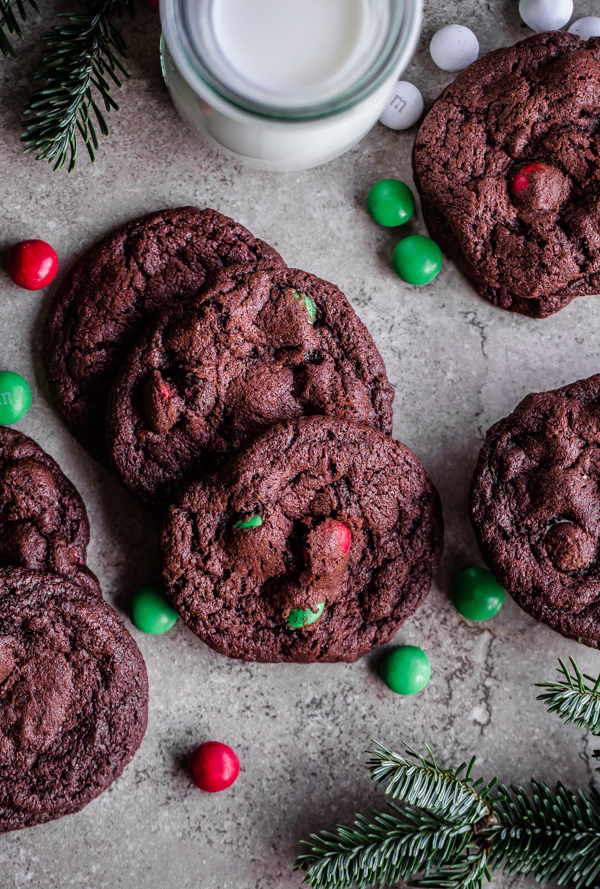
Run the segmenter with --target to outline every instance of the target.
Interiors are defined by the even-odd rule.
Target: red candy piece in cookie
[[[317,521],[307,533],[302,551],[302,556],[306,567],[288,583],[284,583],[278,590],[279,605],[281,613],[288,616],[292,613],[309,613],[339,600],[343,593],[344,588],[343,581],[348,567],[351,533],[348,525],[332,518],[326,518],[322,521]],[[311,625],[314,621],[297,623],[291,623],[293,627]]]
[[[41,240],[33,239],[17,243],[10,248],[7,258],[7,271],[13,282],[24,289],[35,290],[46,287],[53,281],[58,269],[58,257],[52,246]]]
[[[181,398],[176,397],[171,387],[162,377],[159,371],[155,369],[149,376],[142,390],[142,400],[147,423],[152,432],[159,434],[165,434],[173,427],[179,418],[183,405]]]
[[[305,560],[309,565],[311,580],[323,584],[333,583],[336,587],[346,569],[348,560],[344,558],[348,553],[350,547],[351,537],[349,528],[341,522],[328,518],[318,524],[309,532],[304,550],[305,554]]]
[[[557,167],[543,163],[533,163],[522,168],[516,175],[513,181],[513,195],[515,204],[520,208],[522,218],[526,219],[526,213],[540,214],[550,216],[557,213],[569,196],[570,188],[569,178],[562,173]]]
[[[220,742],[210,741],[200,745],[191,753],[188,765],[189,776],[196,787],[210,793],[220,792],[233,784],[239,775],[240,767],[238,757],[230,747]]]
[[[516,175],[513,182],[513,190],[515,194],[518,194],[528,186],[530,181],[528,174],[541,168],[539,164],[533,163],[522,168]]]
[[[338,531],[339,545],[343,554],[347,554],[350,548],[351,542],[351,533],[349,528],[341,522],[335,522]]]

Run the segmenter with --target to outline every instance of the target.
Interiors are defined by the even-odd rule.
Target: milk
[[[273,171],[297,171],[326,162],[355,145],[377,121],[401,73],[413,54],[419,32],[422,0],[161,0],[162,37],[161,50],[164,77],[179,114],[196,133],[209,136],[222,148],[250,166]]]
[[[232,67],[251,84],[270,92],[285,96],[306,98],[341,80],[359,51],[366,24],[367,9],[363,0],[213,0],[211,19],[217,46]]]

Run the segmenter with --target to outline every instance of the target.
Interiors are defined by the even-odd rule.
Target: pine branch
[[[403,810],[391,803],[392,814],[372,811],[370,819],[358,814],[352,827],[337,826],[335,833],[324,831],[306,841],[311,851],[298,857],[294,868],[307,871],[304,883],[316,889],[335,889],[352,886],[363,887],[390,885],[420,872],[427,874],[439,865],[457,866],[456,875],[459,879],[451,885],[468,887],[473,884],[463,878],[471,871],[463,865],[467,860],[465,849],[471,838],[471,825],[448,825],[436,816],[410,809]],[[436,882],[429,882],[430,886],[441,885]]]
[[[496,780],[484,786],[481,779],[476,781],[470,776],[476,758],[454,769],[441,769],[428,749],[430,760],[407,748],[408,757],[396,754],[379,744],[373,749],[369,763],[373,780],[394,798],[402,799],[405,809],[390,803],[393,814],[372,812],[370,820],[358,814],[352,828],[338,826],[335,833],[325,832],[310,837],[310,851],[297,859],[295,867],[306,871],[305,882],[317,889],[357,885],[358,887],[381,886],[421,874],[413,884],[431,889],[477,889],[487,873],[487,843],[479,841],[476,825],[490,818],[491,808],[485,800]]]
[[[112,23],[111,18],[121,18],[126,11],[133,13],[132,0],[92,0],[85,12],[62,16],[66,21],[54,27],[42,38],[46,44],[41,68],[33,77],[45,83],[34,91],[24,111],[23,132],[21,140],[25,145],[25,153],[37,152],[36,159],[47,159],[56,169],[63,167],[69,154],[69,173],[76,164],[78,135],[82,138],[93,163],[98,145],[96,126],[102,135],[109,135],[104,114],[119,108],[110,94],[111,86],[121,87],[120,76],[128,78],[127,72],[117,57],[126,58],[126,44],[120,32]]]
[[[597,885],[600,877],[600,793],[567,790],[560,782],[555,793],[545,784],[532,780],[530,797],[524,788],[513,784],[510,789],[500,784],[492,797],[495,780],[486,784],[470,777],[475,760],[456,769],[441,769],[433,758],[427,759],[409,749],[408,758],[378,745],[372,752],[370,764],[373,779],[391,795],[405,802],[403,809],[391,802],[392,814],[371,811],[369,818],[358,814],[351,828],[338,826],[334,832],[314,833],[306,843],[311,849],[296,860],[294,868],[306,871],[304,882],[316,889],[344,889],[389,885],[413,877],[410,884],[424,889],[479,889],[492,870],[502,869],[506,875],[532,876],[540,883],[572,884],[577,889]]]
[[[470,776],[477,757],[472,758],[469,764],[463,763],[456,769],[442,769],[436,763],[430,749],[426,748],[431,756],[429,760],[408,747],[406,752],[413,760],[392,752],[378,743],[372,751],[372,758],[367,764],[371,771],[372,779],[390,795],[454,823],[467,821],[474,823],[489,814],[489,808],[485,801],[496,781],[483,786],[483,779],[473,780]]]
[[[19,39],[23,39],[23,33],[20,22],[28,22],[28,13],[24,0],[15,0],[16,11],[11,4],[11,0],[0,0],[0,51],[6,58],[16,58],[16,53],[8,35],[13,35]],[[34,0],[25,0],[28,4],[34,11],[39,13],[40,9]]]
[[[581,673],[572,657],[570,659],[574,672],[572,676],[564,662],[559,658],[560,667],[556,668],[563,677],[560,681],[537,683],[537,687],[545,688],[546,692],[538,696],[538,700],[544,701],[549,713],[556,713],[567,724],[573,723],[581,728],[586,728],[596,735],[600,734],[600,676],[595,679],[588,675]],[[591,684],[586,684],[585,679]]]
[[[558,782],[556,793],[552,792],[546,784],[532,781],[532,800],[521,786],[511,785],[511,789],[501,786],[492,802],[499,823],[483,828],[481,833],[489,842],[489,866],[494,869],[502,867],[506,875],[532,876],[540,883],[573,884],[576,889],[594,885],[600,872],[600,795],[594,790],[589,794],[579,790],[573,793]]]

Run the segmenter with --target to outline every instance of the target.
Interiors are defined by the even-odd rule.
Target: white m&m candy
[[[578,36],[585,41],[591,37],[600,36],[600,17],[594,16],[587,16],[576,21],[568,28],[569,32]]]
[[[469,28],[456,24],[451,24],[440,29],[433,37],[430,44],[430,54],[435,64],[444,71],[455,72],[462,70],[477,59],[479,52],[479,44],[476,36]]]
[[[539,32],[560,29],[568,22],[573,13],[573,0],[519,0],[519,13],[525,24],[535,31]]]
[[[424,101],[420,90],[410,82],[404,81],[398,81],[387,106],[379,119],[385,126],[395,130],[402,130],[413,126],[420,118],[424,109]]]

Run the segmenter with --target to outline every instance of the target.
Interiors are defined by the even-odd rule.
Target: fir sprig
[[[357,815],[352,827],[337,826],[335,833],[324,831],[309,838],[310,852],[302,855],[297,859],[295,867],[306,871],[305,883],[317,889],[336,889],[340,887],[386,885],[406,879],[414,874],[443,866],[457,868],[453,875],[456,879],[453,885],[470,885],[468,878],[473,872],[464,850],[470,839],[471,830],[469,825],[449,825],[429,813],[406,809],[390,804],[393,814],[373,811],[369,817]]]
[[[589,794],[582,791],[570,791],[559,782],[555,793],[545,784],[531,780],[532,799],[521,786],[511,785],[511,789],[500,786],[492,803],[499,823],[483,829],[482,834],[490,842],[489,863],[491,868],[502,868],[506,875],[532,876],[540,883],[572,884],[577,889],[595,885],[600,869],[600,796],[594,788]]]
[[[69,155],[69,172],[75,167],[77,152],[77,138],[81,136],[93,163],[98,145],[97,128],[102,135],[109,135],[104,114],[119,108],[110,93],[112,86],[121,87],[121,78],[129,77],[118,57],[126,58],[126,43],[112,20],[133,11],[132,0],[91,0],[84,12],[62,16],[64,22],[54,27],[42,38],[46,45],[41,68],[34,77],[44,84],[34,91],[24,111],[23,132],[22,140],[25,145],[25,153],[36,152],[36,159],[46,159],[57,168],[63,167]]]
[[[389,803],[391,812],[370,811],[369,817],[358,814],[352,826],[314,834],[305,843],[310,849],[296,859],[295,868],[305,871],[304,883],[316,889],[343,889],[387,886],[402,880],[422,889],[479,889],[495,869],[509,875],[531,876],[541,884],[552,882],[581,889],[600,884],[600,793],[570,790],[559,782],[554,792],[546,784],[532,780],[530,794],[520,785],[505,786],[472,777],[476,757],[456,768],[441,768],[428,748],[426,757],[409,748],[399,755],[376,743],[369,762],[372,778],[391,797],[402,804]],[[560,681],[537,684],[546,690],[539,698],[564,721],[600,734],[600,680],[581,673],[571,657],[573,673],[560,660]]]
[[[409,747],[406,751],[407,756],[395,753],[377,743],[371,752],[372,757],[367,764],[370,769],[372,779],[393,798],[400,798],[406,803],[423,809],[443,819],[477,821],[489,814],[489,808],[485,801],[497,779],[483,786],[483,779],[474,780],[471,776],[476,757],[454,769],[444,769],[438,766],[428,746],[429,759]]]
[[[408,748],[405,755],[395,753],[376,743],[369,763],[373,780],[392,797],[403,801],[404,809],[391,802],[392,814],[372,811],[370,820],[359,814],[351,828],[338,826],[335,833],[325,832],[310,837],[310,852],[300,856],[295,866],[306,871],[305,882],[317,889],[333,889],[339,887],[384,885],[421,874],[412,884],[432,889],[471,889],[480,885],[487,872],[487,846],[474,826],[487,822],[492,813],[486,799],[496,780],[484,784],[481,779],[474,780],[471,775],[476,758],[453,769],[442,769],[428,749],[429,759]]]
[[[336,831],[313,834],[307,843],[311,850],[298,858],[294,866],[306,872],[304,883],[316,889],[343,889],[385,886],[413,877],[409,885],[430,889],[478,889],[493,870],[502,869],[506,875],[532,876],[540,883],[572,884],[577,889],[594,885],[600,874],[600,794],[569,790],[559,783],[555,793],[546,784],[531,781],[531,796],[520,785],[498,786],[492,796],[495,781],[472,780],[471,773],[475,760],[457,769],[442,769],[434,762],[408,750],[418,763],[378,746],[372,751],[371,770],[376,781],[380,776],[405,807],[390,803],[393,814],[371,811],[369,818],[358,814],[352,828],[337,826]]]
[[[14,8],[10,0],[0,0],[0,51],[6,58],[16,58],[16,53],[9,37],[10,35],[23,40],[23,31],[21,26],[21,22],[28,22],[28,11],[24,0],[15,0]],[[36,12],[41,12],[35,0],[26,0],[29,7]]]
[[[557,669],[563,678],[559,681],[550,681],[536,684],[537,687],[546,688],[545,693],[538,696],[538,700],[544,701],[550,713],[555,713],[567,724],[573,723],[581,728],[587,728],[595,735],[600,734],[600,675],[596,679],[586,674],[582,674],[571,656],[570,660],[574,671],[572,676],[563,660],[559,659],[560,665]]]

